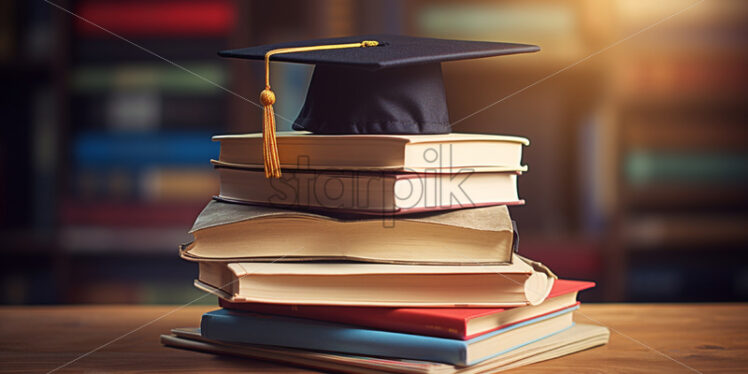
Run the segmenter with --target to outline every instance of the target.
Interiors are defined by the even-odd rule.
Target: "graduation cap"
[[[275,135],[274,113],[272,106],[276,99],[270,87],[269,60],[310,64],[315,65],[305,102],[292,127],[296,130],[305,130],[317,134],[441,134],[451,132],[441,71],[441,62],[539,51],[539,46],[511,43],[450,40],[392,35],[367,35],[274,44],[218,52],[220,56],[265,61],[265,89],[261,92],[260,99],[263,109],[263,148],[266,177],[281,177]]]

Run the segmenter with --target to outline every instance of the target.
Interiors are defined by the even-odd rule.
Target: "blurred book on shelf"
[[[67,200],[62,203],[60,211],[61,215],[60,220],[64,226],[102,226],[115,228],[144,226],[145,227],[165,227],[172,226],[181,227],[190,226],[199,212],[203,207],[203,201],[196,202],[194,199],[189,203],[182,201],[135,202],[127,200],[120,201],[112,200],[98,201],[90,199],[86,200]]]
[[[179,225],[159,226],[116,226],[95,224],[97,225],[76,225],[64,226],[59,229],[59,244],[62,249],[71,253],[90,254],[94,253],[101,254],[129,254],[133,255],[154,254],[166,255],[175,253],[177,246],[173,243],[184,243],[190,241],[190,236],[184,232],[184,226]]]
[[[206,157],[211,158],[218,154],[219,148],[217,144],[210,141],[210,134],[205,132],[159,132],[155,133],[145,132],[100,132],[86,131],[79,134],[73,146],[73,159],[76,169],[109,169],[116,168],[129,169],[137,169],[150,166],[170,165],[189,166],[202,166],[206,168],[211,168],[210,163],[205,161]]]
[[[523,41],[533,43],[540,40],[546,45],[541,53],[545,59],[537,64],[548,64],[550,60],[570,60],[587,50],[579,25],[580,21],[585,22],[579,16],[578,7],[569,2],[526,3],[514,2],[472,2],[442,2],[424,3],[418,7],[414,17],[414,29],[417,33],[434,37],[476,40],[488,40]],[[554,45],[563,45],[563,48],[555,48]]]
[[[119,281],[115,280],[76,285],[76,293],[71,302],[78,303],[88,303],[91,299],[100,304],[175,304],[184,303],[184,300],[194,300],[196,305],[204,304],[208,302],[200,300],[200,293],[193,288],[183,286],[175,282],[170,282],[162,280],[136,281]]]
[[[80,126],[82,130],[89,129],[94,130],[103,126],[114,131],[153,131],[161,129],[168,131],[178,130],[195,131],[215,128],[216,124],[226,123],[228,120],[226,100],[216,93],[187,95],[179,93],[161,93],[156,90],[148,89],[136,89],[134,90],[117,90],[104,95],[92,94],[76,95],[72,103],[72,110],[80,120]]]
[[[669,183],[686,185],[693,184],[729,184],[748,185],[748,153],[729,153],[725,150],[709,152],[697,151],[683,151],[679,152],[665,151],[632,150],[627,154],[625,162],[625,171],[628,184],[639,185]]]
[[[723,101],[747,94],[744,83],[748,78],[748,74],[740,60],[735,59],[730,56],[704,56],[694,57],[685,53],[681,53],[670,56],[652,55],[642,51],[641,55],[634,55],[628,58],[629,61],[618,69],[615,78],[622,96],[632,101],[644,103],[651,101],[667,103],[681,101]]]
[[[205,159],[218,155],[218,146],[209,140],[209,134],[197,132],[158,132],[154,134],[146,132],[105,132],[81,131],[73,145],[73,181],[71,195],[79,199],[108,199],[122,200],[127,198],[142,201],[177,201],[194,202],[206,193],[218,193],[218,179]]]
[[[167,36],[178,37],[208,35],[224,36],[230,32],[234,25],[236,18],[232,0],[194,0],[185,2],[175,1],[162,1],[156,2],[143,0],[127,1],[96,1],[88,0],[79,2],[76,7],[76,14],[80,16],[75,21],[76,32],[81,36],[98,37],[108,37],[110,32],[126,36]],[[94,20],[96,24],[89,22],[84,20]]]
[[[4,63],[12,58],[16,43],[15,36],[16,28],[14,16],[14,12],[15,2],[5,1],[0,4],[0,62]]]
[[[635,248],[663,248],[671,247],[687,249],[691,248],[718,247],[723,248],[748,242],[748,215],[742,214],[716,214],[702,213],[700,214],[678,214],[636,215],[626,228],[626,235],[628,239],[628,244]]]
[[[93,94],[121,90],[154,90],[159,92],[186,95],[194,94],[217,93],[222,91],[220,87],[227,84],[227,78],[223,67],[213,62],[183,62],[183,66],[190,72],[162,63],[139,63],[100,67],[94,66],[83,66],[73,71],[72,78],[72,87],[75,93],[88,93]]]

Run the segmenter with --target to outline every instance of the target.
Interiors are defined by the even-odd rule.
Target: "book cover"
[[[465,341],[360,328],[351,326],[287,317],[232,311],[224,309],[214,311],[204,314],[201,323],[201,335],[208,339],[237,343],[259,344],[284,347],[388,357],[394,357],[448,363],[460,366],[472,365],[554,334],[571,326],[571,318],[558,330],[556,324],[548,324],[549,329],[537,330],[530,336],[522,337],[521,342],[507,347],[505,343],[485,347],[477,353],[472,353],[471,346],[476,345],[488,339],[494,340],[517,334],[522,327],[544,327],[546,322],[556,322],[579,307],[575,306],[544,316],[540,317],[499,330]],[[519,341],[516,335],[510,341],[514,342]]]

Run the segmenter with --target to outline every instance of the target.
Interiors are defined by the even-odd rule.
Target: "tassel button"
[[[264,106],[272,105],[274,104],[276,100],[274,92],[269,89],[266,89],[261,92],[260,97],[261,104]]]

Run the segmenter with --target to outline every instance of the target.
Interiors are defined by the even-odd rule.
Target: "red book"
[[[121,35],[132,36],[225,36],[233,29],[235,21],[233,2],[226,0],[199,0],[183,2],[167,1],[144,1],[140,0],[119,2],[107,1],[83,1],[75,11],[83,19],[76,19],[75,24],[77,32],[82,35],[109,35],[104,29]]]
[[[101,201],[81,201],[69,200],[62,203],[60,209],[60,220],[64,225],[73,226],[103,226],[134,227],[153,226],[166,227],[181,226],[188,227],[193,223],[195,218],[204,207],[204,203],[176,203],[164,202],[160,203]]]
[[[559,280],[555,282],[547,299],[539,305],[510,308],[396,308],[362,307],[305,306],[253,303],[234,303],[219,298],[220,306],[224,308],[303,318],[355,325],[383,330],[465,340],[524,321],[579,304],[576,299],[578,291],[594,287],[594,282]]]

